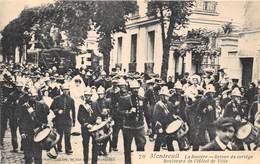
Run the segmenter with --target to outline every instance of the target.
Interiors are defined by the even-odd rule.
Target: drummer
[[[90,134],[88,130],[92,128],[96,122],[96,121],[98,114],[97,110],[93,110],[92,107],[91,97],[92,95],[91,89],[89,86],[85,88],[84,94],[85,100],[84,104],[80,104],[78,114],[78,120],[81,125],[81,131],[83,142],[82,140],[83,149],[84,163],[87,164],[89,164],[88,163],[89,155],[88,157],[89,151],[89,142],[91,134]],[[97,143],[96,143],[94,139],[92,139],[92,163],[97,163],[98,153]]]
[[[204,145],[215,138],[215,133],[213,129],[210,125],[216,120],[216,111],[215,113],[216,108],[214,96],[215,92],[215,87],[211,84],[210,84],[206,86],[206,91],[204,95],[200,101],[197,108],[198,114],[200,119],[201,119],[200,133],[199,132],[200,137],[199,138],[204,141],[202,141],[202,145],[203,143]],[[209,138],[205,135],[207,130],[208,134],[209,134]]]
[[[102,118],[102,121],[104,121],[108,119],[110,113],[111,105],[110,99],[106,98],[105,97],[105,88],[104,88],[101,86],[97,89],[98,99],[92,103],[92,107],[94,111],[96,111],[101,118]],[[109,140],[109,138],[107,138],[103,143],[99,152],[100,155],[107,155],[106,148],[107,144]]]
[[[206,145],[200,148],[202,149],[199,150],[206,151],[225,151],[238,150],[238,147],[232,142],[235,136],[235,134],[237,130],[238,125],[236,120],[234,118],[228,117],[222,117],[220,118],[214,122],[214,124],[216,128],[216,138]]]
[[[167,146],[168,151],[174,151],[174,148],[172,144],[173,138],[168,136],[166,136],[166,131],[165,133],[166,127],[173,121],[177,119],[173,117],[174,111],[173,113],[174,108],[173,104],[168,100],[170,95],[169,91],[167,86],[163,86],[165,87],[162,87],[159,94],[160,94],[160,101],[157,102],[154,107],[154,114],[153,116],[155,124],[155,128],[157,132],[157,136],[155,141],[154,150],[155,151],[160,151],[161,145],[165,139]]]
[[[18,124],[20,129],[21,137],[24,141],[23,150],[24,148],[24,155],[25,163],[29,164],[33,162],[33,159],[36,164],[41,164],[42,162],[42,149],[40,145],[33,140],[34,134],[35,129],[45,126],[47,123],[47,116],[49,112],[49,109],[47,105],[43,103],[36,101],[28,96],[29,95],[24,95],[21,99],[21,103],[22,103],[20,115],[19,124]]]

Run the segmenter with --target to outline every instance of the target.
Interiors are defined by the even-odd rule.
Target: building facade
[[[258,22],[254,20],[260,18],[254,14],[255,9],[252,8],[258,5],[253,5],[246,1],[224,1],[202,0],[197,0],[195,5],[187,27],[177,31],[174,31],[181,35],[186,34],[189,30],[196,29],[206,29],[209,31],[221,31],[223,25],[227,22],[232,22],[233,27],[235,28],[229,37],[225,36],[221,36],[217,39],[216,44],[221,50],[221,56],[213,61],[216,63],[209,62],[209,65],[218,65],[218,68],[226,68],[227,75],[234,76],[240,79],[256,80],[259,75],[259,68],[256,68],[258,63],[257,55],[259,52],[259,45],[257,41],[260,37],[256,34],[257,30],[245,30],[245,23],[248,27],[252,27],[248,18],[249,16],[252,22]],[[140,72],[153,72],[160,75],[163,51],[161,33],[161,27],[158,20],[153,17],[149,16],[149,1],[138,1],[139,10],[135,13],[133,13],[131,19],[127,24],[126,29],[127,33],[118,33],[114,35],[115,43],[114,48],[111,53],[111,68],[118,66],[127,71],[132,70]],[[179,73],[186,72],[195,73],[195,66],[192,61],[192,55],[188,51],[184,58],[179,58],[177,62],[173,55],[173,51],[170,50],[168,75],[174,75],[175,71]],[[248,50],[248,46],[244,46],[246,42],[248,44],[251,42],[256,45],[249,44],[255,48]],[[252,76],[246,76],[248,71],[252,71]],[[252,69],[246,68],[248,65],[252,65]],[[233,55],[237,53],[235,58],[228,55]],[[255,52],[245,52],[250,50]],[[244,83],[245,83],[245,80],[239,81]],[[229,42],[231,36],[231,43]],[[235,46],[231,44],[237,44]]]
[[[243,18],[241,24],[241,28],[237,31],[228,35],[219,37],[219,44],[221,47],[221,56],[220,63],[230,77],[241,79],[239,82],[246,87],[251,81],[256,82],[260,77],[260,18],[256,11],[260,8],[260,2],[256,1],[246,1],[243,5]]]

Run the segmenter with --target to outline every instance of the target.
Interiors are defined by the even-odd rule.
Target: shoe
[[[100,156],[104,155],[102,151],[99,151],[98,154]]]
[[[67,150],[66,153],[68,155],[72,154],[74,152],[71,150]]]
[[[163,144],[162,147],[163,150],[167,150],[167,145],[165,144]]]
[[[107,156],[108,155],[107,151],[102,151],[103,155],[103,156]]]
[[[11,152],[16,153],[18,153],[18,150],[17,149],[13,149],[12,151],[11,149]]]
[[[57,149],[58,152],[63,152],[62,149]]]
[[[150,137],[149,138],[150,143],[151,142],[155,141],[155,139]]]
[[[116,148],[112,148],[112,150],[117,152],[119,150]]]

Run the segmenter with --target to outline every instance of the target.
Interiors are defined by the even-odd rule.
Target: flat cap
[[[220,118],[213,122],[213,124],[217,129],[221,129],[227,127],[232,126],[237,130],[239,125],[238,123],[234,118],[230,117],[220,117]]]

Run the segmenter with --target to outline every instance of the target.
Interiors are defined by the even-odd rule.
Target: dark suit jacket
[[[75,122],[75,108],[74,101],[70,96],[63,94],[54,98],[54,99],[50,107],[51,111],[52,109],[56,117],[54,119],[54,125],[56,126],[60,126],[71,127],[72,125],[72,121]],[[58,112],[60,109],[64,111],[62,112],[64,113],[60,114]],[[71,116],[71,111],[72,113],[72,119]]]

